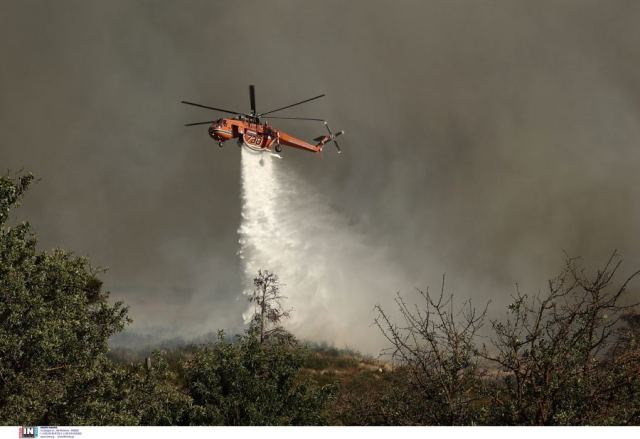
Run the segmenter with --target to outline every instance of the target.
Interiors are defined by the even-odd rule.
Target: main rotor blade
[[[255,89],[254,85],[250,85],[249,87],[250,95],[250,102],[252,113],[253,114],[257,114],[256,108],[255,97]]]
[[[181,103],[185,104],[199,107],[216,111],[232,114],[236,115],[241,114],[245,115],[245,113],[228,110],[214,107],[206,106],[201,104],[185,101],[181,101]]]
[[[186,126],[192,126],[201,125],[210,124],[216,121],[205,121],[203,122],[190,123],[183,125]]]
[[[266,116],[265,119],[280,119],[299,120],[303,120],[314,121],[325,122],[325,120],[323,119],[315,118],[295,117],[276,117]]]
[[[325,94],[321,94],[312,98],[307,99],[290,105],[265,112],[258,115],[258,117],[265,116],[263,115],[269,114],[286,109],[317,99],[321,98],[325,96]]]

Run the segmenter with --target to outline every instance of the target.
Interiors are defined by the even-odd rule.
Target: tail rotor
[[[339,131],[334,134],[328,125],[327,121],[323,121],[324,124],[329,134],[327,141],[332,141],[334,144],[337,150],[338,154],[341,154],[341,149],[336,139],[340,135],[344,134],[344,130]]]

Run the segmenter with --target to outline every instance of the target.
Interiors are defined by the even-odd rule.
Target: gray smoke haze
[[[638,164],[640,160],[640,3],[633,1],[288,1],[263,2],[161,1],[120,2],[62,1],[3,1],[0,5],[0,168],[30,170],[43,180],[30,193],[17,217],[30,219],[45,248],[61,246],[90,257],[95,264],[110,268],[104,277],[114,296],[131,304],[135,327],[165,327],[186,334],[240,326],[246,303],[240,295],[243,273],[237,253],[240,216],[240,156],[236,147],[219,148],[206,136],[206,127],[184,128],[182,123],[216,118],[218,114],[179,105],[181,98],[242,111],[248,108],[247,84],[256,83],[259,111],[325,92],[328,97],[286,114],[327,118],[334,129],[346,129],[341,157],[327,149],[323,159],[287,149],[280,165],[289,167],[359,234],[403,270],[404,284],[397,287],[436,285],[445,271],[450,289],[462,297],[504,305],[517,281],[524,290],[538,290],[560,266],[564,250],[596,264],[618,247],[629,270],[640,265],[638,225],[640,217]],[[352,292],[358,307],[388,302],[395,291],[374,294],[363,287]],[[321,133],[321,126],[283,122],[277,125],[309,139]],[[365,313],[353,311],[364,328],[371,324]],[[347,264],[339,275],[348,276],[355,270]]]

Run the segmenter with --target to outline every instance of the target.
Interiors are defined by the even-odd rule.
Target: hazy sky
[[[216,118],[217,114],[178,104],[183,99],[244,111],[249,108],[247,84],[256,84],[258,110],[266,110],[322,93],[328,97],[284,114],[327,118],[334,129],[346,129],[341,157],[327,149],[323,158],[287,149],[282,164],[290,167],[352,226],[404,268],[407,283],[419,287],[437,284],[444,271],[454,292],[481,302],[490,298],[503,304],[516,281],[535,291],[560,268],[564,250],[598,264],[616,247],[623,254],[625,272],[640,266],[640,176],[640,3],[636,1],[194,1],[4,1],[0,5],[0,169],[28,169],[40,178],[15,216],[31,220],[44,248],[60,246],[90,257],[95,265],[110,268],[104,276],[107,288],[130,305],[138,323],[147,319],[177,326],[202,320],[214,327],[238,327],[245,304],[239,296],[241,277],[237,231],[240,219],[239,154],[234,146],[219,149],[207,135],[206,126],[185,128],[182,123]],[[309,139],[322,133],[321,126],[283,121],[277,125]],[[371,296],[371,307],[387,297]]]

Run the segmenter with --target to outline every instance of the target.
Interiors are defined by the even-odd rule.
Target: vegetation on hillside
[[[221,333],[207,341],[162,349],[147,357],[110,351],[108,340],[128,325],[127,308],[122,302],[111,302],[90,262],[63,250],[41,251],[28,223],[8,224],[9,215],[34,179],[31,175],[0,177],[0,425],[255,425],[531,425],[640,424],[640,317],[626,290],[637,273],[619,280],[620,261],[615,254],[594,274],[585,273],[577,259],[568,258],[560,274],[550,281],[546,292],[532,297],[517,291],[503,319],[486,322],[486,308],[478,310],[467,302],[458,309],[444,287],[436,294],[422,292],[423,303],[414,306],[397,297],[400,321],[394,321],[385,309],[379,308],[376,324],[389,343],[388,357],[378,360],[325,346],[302,344],[280,325],[290,314],[283,307],[277,275],[265,271],[257,274],[250,302],[254,305],[254,316],[245,332],[234,337]]]

